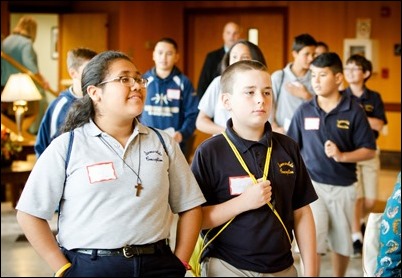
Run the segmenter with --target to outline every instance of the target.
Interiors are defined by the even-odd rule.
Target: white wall
[[[59,65],[59,60],[51,58],[52,48],[52,41],[51,39],[52,27],[58,27],[58,23],[59,17],[57,14],[39,14],[35,13],[33,14],[11,13],[10,16],[10,33],[17,23],[20,17],[27,15],[31,16],[36,19],[38,24],[37,35],[36,39],[34,43],[34,48],[37,54],[38,58],[39,70],[48,82],[51,89],[56,91],[58,91]],[[47,98],[50,103],[55,97],[51,94],[47,92]]]

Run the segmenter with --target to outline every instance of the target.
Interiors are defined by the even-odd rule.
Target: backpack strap
[[[70,131],[70,138],[68,147],[67,152],[65,164],[65,171],[67,171],[67,168],[69,163],[72,147],[74,139],[74,131],[72,131],[74,130]]]
[[[65,173],[67,173],[67,170],[71,154],[74,138],[74,130],[73,130],[69,132],[70,134],[69,140],[66,157],[65,164]],[[58,205],[58,206],[56,209],[58,214],[57,227],[57,233],[59,230],[60,211],[61,209],[61,198]],[[66,183],[66,178],[65,178],[63,186],[63,196]],[[67,174],[66,175],[67,177]]]
[[[151,129],[156,133],[163,147],[166,154],[168,155],[168,153],[165,141],[163,139],[160,133],[157,129],[150,126],[147,126]]]

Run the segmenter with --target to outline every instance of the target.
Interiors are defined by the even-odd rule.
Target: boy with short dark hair
[[[178,47],[176,41],[171,38],[162,38],[156,44],[153,53],[153,59],[156,65],[142,76],[148,80],[147,91],[147,95],[143,112],[140,119],[143,124],[156,128],[167,130],[170,135],[180,144],[181,149],[186,156],[191,147],[187,143],[192,136],[195,130],[195,124],[198,113],[198,106],[199,100],[195,90],[191,82],[187,76],[182,73],[176,65],[179,59]]]
[[[287,64],[285,68],[274,72],[272,75],[272,85],[274,92],[274,105],[271,117],[271,121],[274,131],[286,134],[288,128],[293,115],[296,109],[303,103],[311,99],[314,95],[314,91],[311,85],[311,74],[309,69],[311,61],[313,60],[315,56],[316,41],[310,34],[300,34],[294,38],[292,49],[293,62]]]
[[[375,139],[377,139],[381,130],[387,122],[384,105],[380,94],[367,88],[366,83],[372,75],[372,63],[363,56],[355,54],[348,58],[344,71],[345,78],[349,85],[346,89],[346,94],[359,103],[365,111],[374,135]],[[352,230],[352,236],[354,251],[353,257],[357,257],[362,255],[362,250],[364,223],[364,219],[368,213],[372,211],[374,207],[377,195],[377,189],[379,181],[380,161],[380,151],[377,147],[376,155],[373,159],[362,161],[357,163],[358,178],[357,189],[357,196],[354,219]]]
[[[329,47],[326,43],[322,41],[318,41],[316,45],[315,54],[315,56],[317,56],[323,53],[329,52]]]
[[[270,275],[288,277],[298,277],[291,250],[293,238],[293,232],[299,244],[304,265],[304,276],[317,276],[315,232],[314,223],[310,205],[317,197],[306,169],[297,144],[287,136],[273,132],[268,120],[272,107],[272,89],[271,78],[265,65],[253,60],[243,60],[230,65],[223,73],[221,79],[221,99],[224,106],[230,113],[231,117],[227,122],[225,133],[217,135],[204,141],[196,150],[191,167],[207,201],[203,208],[202,235],[210,229],[208,240],[214,237],[229,220],[234,219],[207,247],[202,258],[201,275],[205,277],[223,276],[227,277],[240,276],[260,277]]]
[[[374,137],[364,111],[360,106],[347,95],[340,92],[338,88],[343,79],[342,70],[342,61],[336,53],[330,52],[318,56],[311,62],[311,82],[316,95],[312,100],[301,105],[295,112],[287,134],[298,142],[304,160],[316,191],[319,197],[311,206],[315,221],[317,234],[317,255],[318,261],[321,254],[327,253],[327,239],[333,256],[333,277],[339,277],[345,276],[350,256],[353,252],[351,236],[351,230],[356,193],[354,185],[357,180],[356,173],[356,162],[374,157],[376,147]]]

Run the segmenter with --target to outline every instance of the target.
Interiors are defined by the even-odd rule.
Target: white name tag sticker
[[[318,118],[305,118],[305,130],[318,130],[319,128],[320,119]]]
[[[180,95],[181,91],[177,89],[168,89],[167,91],[167,95],[168,99],[180,99]]]
[[[103,162],[105,163],[100,163],[88,166],[87,165],[87,169],[89,180],[91,184],[93,183],[117,179],[117,178],[114,167],[112,162]]]
[[[231,177],[229,178],[230,194],[233,195],[239,195],[243,193],[247,187],[253,185],[253,183],[252,179],[248,176],[244,176],[240,177]]]

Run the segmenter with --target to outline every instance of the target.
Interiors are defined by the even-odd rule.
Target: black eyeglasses
[[[112,79],[103,81],[102,82],[98,84],[98,86],[110,82],[118,81],[123,85],[127,87],[131,87],[135,85],[135,83],[137,83],[143,87],[145,88],[148,82],[148,80],[144,78],[140,77],[136,77],[120,76],[121,77],[116,77]]]

